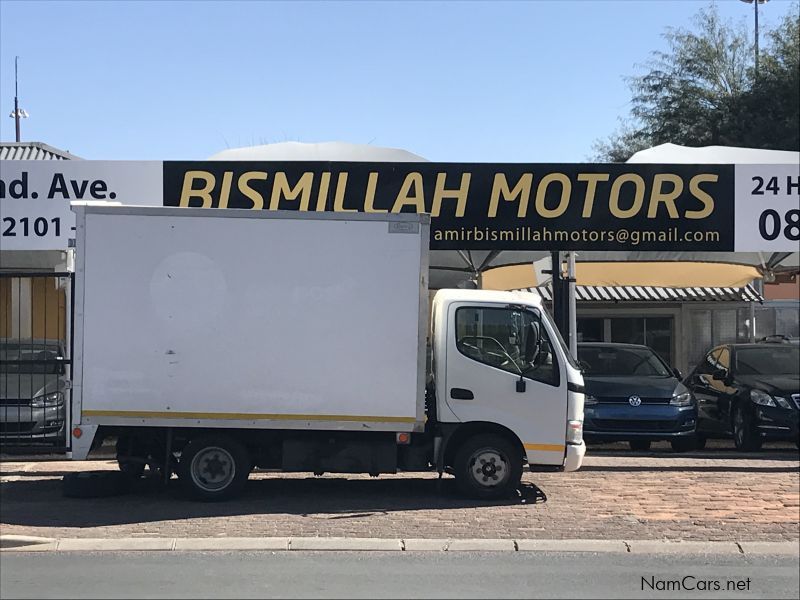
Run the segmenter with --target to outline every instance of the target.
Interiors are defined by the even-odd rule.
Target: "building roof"
[[[0,142],[0,160],[80,160],[80,157],[73,155],[66,151],[58,149],[40,142]]]
[[[688,287],[684,288],[641,286],[586,286],[576,285],[576,300],[581,301],[614,303],[623,301],[656,302],[763,302],[764,298],[750,285],[741,288],[721,287]],[[546,301],[552,301],[552,290],[548,285],[524,289],[528,291],[537,294]]]

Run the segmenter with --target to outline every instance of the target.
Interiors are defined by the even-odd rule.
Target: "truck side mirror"
[[[540,324],[531,322],[528,327],[528,333],[526,337],[524,357],[526,363],[531,363],[537,358],[541,340],[541,328]]]

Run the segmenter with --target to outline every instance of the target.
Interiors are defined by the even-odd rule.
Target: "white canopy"
[[[353,162],[428,162],[426,159],[401,149],[379,147],[368,145],[339,142],[307,143],[293,142],[283,142],[249,147],[227,149],[213,155],[208,160],[285,161],[330,161]]]
[[[800,152],[769,150],[735,147],[716,146],[698,147],[688,147],[667,143],[637,152],[626,163],[696,164],[800,164]]]

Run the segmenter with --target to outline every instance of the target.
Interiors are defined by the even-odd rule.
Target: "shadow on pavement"
[[[221,517],[254,514],[284,514],[314,518],[323,515],[328,519],[354,519],[400,511],[508,506],[541,504],[547,500],[545,493],[532,483],[523,483],[515,497],[498,501],[469,500],[459,496],[452,479],[351,479],[328,477],[250,479],[241,498],[221,503],[205,503],[188,500],[182,494],[174,478],[167,487],[143,483],[140,491],[110,498],[76,499],[62,497],[61,479],[35,479],[4,482],[0,488],[0,520],[1,524],[35,527],[94,527],[210,517]]]

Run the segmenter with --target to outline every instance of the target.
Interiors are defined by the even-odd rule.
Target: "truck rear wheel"
[[[512,443],[504,437],[493,434],[481,434],[466,440],[457,451],[454,462],[454,472],[459,490],[467,496],[483,499],[494,499],[508,497],[519,487],[523,466],[521,451]]]
[[[248,478],[251,466],[248,452],[240,443],[226,436],[208,436],[191,440],[183,449],[178,468],[180,482],[191,497],[204,501],[218,501],[233,498],[241,492]]]

